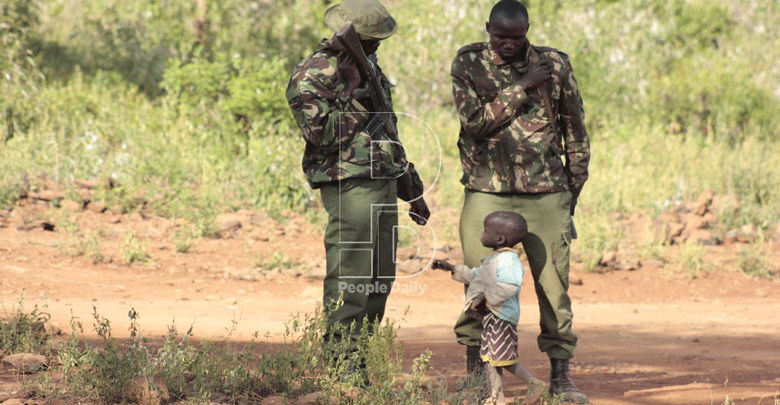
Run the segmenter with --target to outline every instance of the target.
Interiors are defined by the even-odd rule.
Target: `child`
[[[469,285],[466,297],[466,314],[483,322],[480,355],[486,363],[488,383],[492,397],[485,403],[506,404],[502,386],[502,376],[504,368],[529,384],[529,388],[523,404],[531,404],[537,401],[544,387],[543,383],[528,373],[517,361],[517,325],[520,313],[519,298],[524,270],[517,253],[512,248],[526,236],[527,226],[525,219],[521,215],[511,212],[497,211],[488,215],[484,221],[484,230],[480,239],[483,245],[494,249],[490,256],[483,259],[480,267],[471,269],[464,265],[452,265],[442,260],[435,260],[432,265],[433,268],[452,272],[453,279]]]

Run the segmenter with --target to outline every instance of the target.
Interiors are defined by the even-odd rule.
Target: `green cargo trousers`
[[[349,179],[324,185],[321,189],[321,197],[329,218],[324,237],[327,267],[324,282],[323,306],[326,310],[341,297],[344,303],[336,310],[327,314],[328,333],[336,323],[349,326],[354,322],[356,327],[350,337],[353,341],[357,341],[364,320],[381,322],[395,276],[394,258],[397,241],[395,230],[398,224],[396,180]],[[345,338],[337,334],[336,339]]]
[[[460,219],[460,237],[466,266],[480,267],[481,259],[489,255],[492,250],[480,244],[480,236],[484,228],[484,218],[490,213],[496,211],[510,211],[518,213],[526,219],[528,226],[528,233],[522,244],[529,262],[539,303],[541,332],[537,339],[539,349],[551,358],[562,359],[572,359],[578,337],[571,331],[573,315],[568,291],[569,261],[571,237],[571,220],[570,213],[571,193],[566,192],[543,194],[497,194],[478,192],[466,189],[464,203]],[[458,343],[470,346],[479,346],[482,326],[480,322],[461,313],[454,328]]]

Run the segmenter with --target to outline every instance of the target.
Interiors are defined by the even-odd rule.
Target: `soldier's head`
[[[495,249],[506,247],[512,247],[523,240],[527,233],[527,224],[525,219],[517,213],[505,211],[496,211],[489,214],[484,221],[484,230],[481,236],[480,240],[483,246]]]
[[[364,52],[368,55],[376,52],[380,42],[395,33],[397,29],[397,23],[384,6],[376,0],[345,0],[328,8],[324,14],[324,21],[327,26],[335,31],[339,31],[347,22],[351,21],[360,37]]]
[[[502,0],[495,4],[491,11],[488,22],[486,22],[486,29],[490,37],[490,44],[494,51],[504,60],[511,60],[523,57],[528,41],[526,35],[528,31],[530,23],[527,9],[523,4],[516,0]]]

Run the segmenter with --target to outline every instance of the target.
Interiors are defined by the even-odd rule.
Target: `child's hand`
[[[439,259],[435,260],[434,260],[432,264],[432,268],[435,269],[447,271],[452,272],[454,271],[454,266],[443,260],[437,260]]]
[[[479,293],[473,300],[469,308],[465,310],[466,315],[472,318],[477,320],[482,321],[484,317],[489,311],[486,305],[486,298],[484,293]]]

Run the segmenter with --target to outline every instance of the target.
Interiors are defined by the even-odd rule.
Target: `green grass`
[[[304,213],[313,221],[322,216],[317,194],[308,187],[299,165],[303,144],[285,106],[282,92],[292,66],[329,32],[319,20],[322,8],[293,5],[251,10],[241,3],[228,1],[205,11],[190,10],[191,2],[175,2],[165,11],[145,2],[109,7],[100,2],[54,3],[48,0],[15,0],[11,3],[33,5],[34,22],[23,32],[0,32],[18,46],[2,48],[15,74],[0,79],[5,95],[0,106],[8,124],[0,127],[0,206],[10,207],[22,192],[39,190],[38,174],[44,173],[69,189],[72,179],[113,179],[118,186],[98,190],[97,197],[123,212],[143,211],[172,218],[187,218],[198,227],[180,236],[177,250],[189,250],[192,239],[214,236],[213,215],[242,208],[265,210],[273,216],[286,209]],[[773,64],[780,51],[763,45],[780,40],[770,24],[780,21],[780,7],[776,3],[747,7],[748,3],[675,2],[651,7],[637,0],[622,3],[580,0],[570,4],[531,3],[532,26],[529,37],[533,42],[562,48],[570,55],[584,98],[593,152],[590,177],[578,204],[579,255],[588,266],[619,237],[608,215],[643,210],[656,214],[711,187],[719,195],[734,195],[741,207],[722,219],[732,230],[749,223],[765,230],[777,222],[780,203],[780,145],[777,139],[780,74]],[[457,142],[459,125],[450,96],[449,64],[460,45],[485,39],[484,21],[493,1],[467,0],[457,3],[439,0],[409,8],[403,0],[386,2],[399,23],[399,32],[381,45],[380,56],[385,71],[397,86],[394,93],[403,143],[426,183],[436,185],[429,198],[443,208],[457,211],[463,202]],[[212,29],[198,45],[192,31],[175,16],[199,13],[212,20]],[[261,17],[271,17],[280,24],[276,31],[265,31]],[[447,239],[457,238],[452,226],[435,232]],[[250,86],[263,96],[255,97],[238,89]],[[81,24],[78,15],[103,26]],[[118,37],[137,49],[121,48]],[[168,51],[167,62],[157,60]]]

